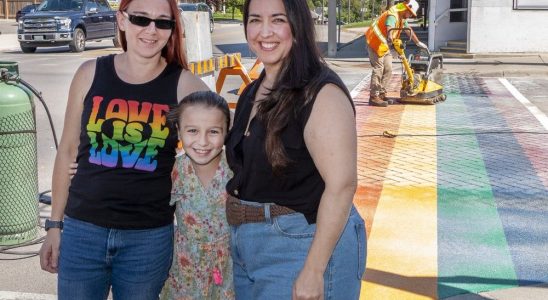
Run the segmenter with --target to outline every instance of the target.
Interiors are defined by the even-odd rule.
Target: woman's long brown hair
[[[261,121],[267,129],[265,141],[265,149],[267,157],[275,174],[281,174],[282,170],[288,166],[290,162],[281,139],[281,134],[292,119],[296,118],[300,110],[316,96],[314,92],[330,72],[324,62],[316,45],[314,24],[306,0],[282,0],[291,29],[293,37],[293,42],[290,52],[283,62],[274,84],[264,100],[260,102],[256,117]],[[249,7],[251,0],[247,0],[244,4],[244,25],[247,39],[247,24],[249,17]]]

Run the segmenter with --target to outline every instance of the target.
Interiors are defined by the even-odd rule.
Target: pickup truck
[[[34,12],[26,15],[19,20],[18,27],[18,39],[21,49],[25,53],[31,53],[35,52],[37,47],[48,47],[68,45],[72,52],[80,52],[84,50],[86,42],[94,40],[98,41],[112,38],[115,47],[119,47],[116,19],[116,11],[112,10],[107,1],[108,0],[44,0]]]

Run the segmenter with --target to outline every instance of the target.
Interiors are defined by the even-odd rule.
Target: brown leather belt
[[[241,203],[239,199],[229,195],[227,200],[226,207],[226,212],[227,220],[230,225],[239,225],[247,223],[257,223],[266,221],[265,212],[264,206],[260,206],[246,205]],[[270,217],[273,218],[279,216],[289,214],[297,212],[287,207],[274,204],[270,204]]]

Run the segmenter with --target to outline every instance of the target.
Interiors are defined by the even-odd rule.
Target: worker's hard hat
[[[418,2],[415,0],[409,0],[404,3],[400,3],[404,5],[405,5],[408,10],[415,16],[413,17],[417,17],[417,13],[419,6]]]

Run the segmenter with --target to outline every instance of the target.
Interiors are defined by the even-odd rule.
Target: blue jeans
[[[291,299],[293,284],[304,264],[316,230],[316,224],[309,225],[302,213],[283,215],[270,220],[268,212],[265,212],[268,221],[261,223],[249,223],[231,227],[231,248],[234,267],[234,280],[236,299],[250,300],[255,299]],[[349,219],[333,252],[324,275],[324,299],[344,300],[359,299],[361,279],[365,269],[366,248],[365,227],[364,222],[353,206]],[[258,203],[241,201],[246,204],[257,205]]]
[[[113,299],[140,299],[144,300],[157,299],[167,277],[171,265],[173,250],[173,224],[157,228],[141,230],[122,230],[106,228],[65,216],[64,221],[64,229],[61,238],[58,278],[58,300],[71,299],[87,300],[106,299],[111,285]]]

